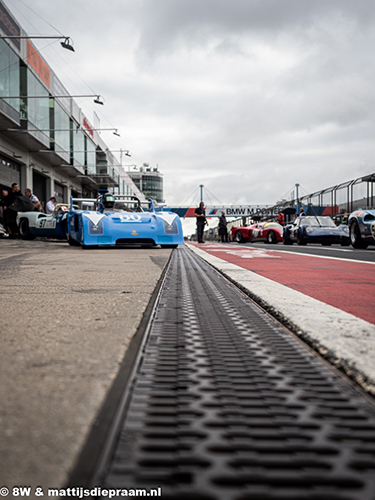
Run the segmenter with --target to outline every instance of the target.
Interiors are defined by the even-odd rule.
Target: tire
[[[283,244],[286,245],[293,245],[293,241],[291,240],[289,236],[284,233],[283,234]]]
[[[81,248],[85,250],[94,249],[100,248],[99,247],[99,245],[90,245],[80,244]]]
[[[80,243],[73,239],[69,236],[68,237],[68,242],[70,246],[80,246]]]
[[[240,244],[245,242],[244,241],[243,235],[241,231],[236,231],[235,236],[235,238],[234,238],[236,242]]]
[[[350,241],[351,245],[355,248],[367,248],[368,244],[367,244],[362,240],[358,224],[356,220],[355,220],[351,222],[350,229]]]
[[[270,231],[267,235],[267,243],[274,244],[278,243],[277,242],[277,237],[274,231]]]
[[[302,246],[306,245],[306,241],[303,238],[302,232],[300,231],[299,231],[297,239],[297,244],[301,246]]]
[[[31,240],[35,239],[35,236],[31,234],[29,227],[29,223],[28,219],[24,218],[20,220],[19,227],[19,231],[22,239],[25,240]]]

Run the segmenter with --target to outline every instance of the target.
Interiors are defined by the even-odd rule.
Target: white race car
[[[46,237],[56,239],[67,239],[66,232],[66,217],[70,206],[66,204],[56,204],[54,213],[51,215],[35,211],[18,213],[17,218],[17,223],[19,227],[19,231],[22,239],[27,240],[31,240],[37,237]]]

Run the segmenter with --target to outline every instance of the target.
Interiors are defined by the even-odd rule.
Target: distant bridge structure
[[[309,194],[300,197],[298,193],[299,184],[296,184],[295,198],[290,200],[284,200],[276,204],[223,205],[219,204],[215,205],[206,205],[206,217],[220,217],[222,212],[225,212],[226,217],[252,217],[259,216],[262,220],[271,219],[288,208],[294,208],[298,214],[301,207],[304,207],[306,213],[311,213],[315,215],[332,215],[342,211],[346,212],[350,212],[359,208],[375,208],[375,173],[373,173]],[[169,209],[183,218],[190,217],[195,217],[194,213],[197,205],[193,207],[189,206],[188,207],[182,206]],[[201,201],[203,198],[203,185],[200,185],[201,195],[200,193]]]

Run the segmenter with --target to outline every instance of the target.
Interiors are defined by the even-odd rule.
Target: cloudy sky
[[[375,84],[375,1],[368,0],[112,0],[105,2],[101,0],[4,0],[28,34],[54,35],[57,31],[73,39],[76,52],[72,53],[61,48],[58,41],[45,40],[35,43],[71,94],[96,92],[105,98],[105,106],[95,106],[90,99],[77,101],[92,122],[94,110],[99,114],[101,127],[118,127],[121,139],[103,131],[103,138],[112,149],[129,149],[132,155],[123,164],[158,166],[164,177],[166,201],[172,206],[198,203],[200,183],[206,187],[205,203],[242,204],[271,204],[290,195],[296,182],[301,185],[301,192],[305,194],[375,171]]]

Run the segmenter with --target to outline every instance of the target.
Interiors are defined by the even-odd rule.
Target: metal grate
[[[218,273],[186,248],[179,248],[174,251],[146,346],[143,360],[133,386],[131,403],[100,485],[109,488],[162,488],[162,498],[172,500],[375,500],[375,405],[340,374],[336,372],[260,309]]]

